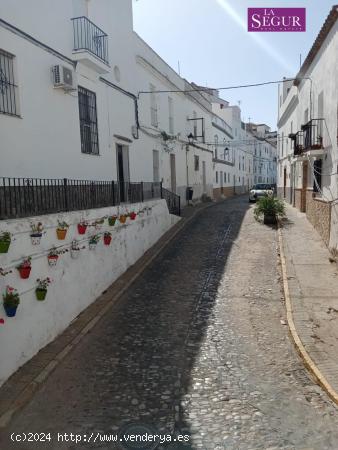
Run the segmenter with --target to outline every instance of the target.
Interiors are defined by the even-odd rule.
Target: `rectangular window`
[[[173,104],[173,99],[170,97],[168,97],[168,101],[169,119],[169,132],[170,134],[174,134],[174,121]]]
[[[194,165],[195,171],[199,171],[199,156],[196,156],[195,154],[194,159]]]
[[[216,170],[216,183],[218,183],[218,173]]]
[[[322,161],[320,158],[319,160],[315,160],[313,165],[314,175],[314,180],[313,191],[316,192],[320,192],[322,188]]]
[[[97,117],[96,94],[80,86],[79,85],[78,90],[79,116],[80,118],[81,147],[82,153],[97,155],[99,154],[98,129],[97,121]]]
[[[157,128],[158,126],[158,114],[156,98],[156,94],[154,93],[155,89],[155,86],[151,84],[150,85],[150,92],[151,90],[150,99],[151,125]]]
[[[226,176],[226,173],[224,173],[224,180],[225,184],[227,180]]]
[[[230,172],[228,175],[228,181],[230,184]]]
[[[18,94],[17,92],[18,86],[17,86],[14,74],[14,56],[0,49],[0,113],[7,114],[15,116],[19,116],[18,107]]]

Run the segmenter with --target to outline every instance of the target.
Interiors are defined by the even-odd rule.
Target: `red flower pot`
[[[130,213],[130,218],[131,220],[135,220],[137,216],[138,215],[134,212]]]
[[[111,236],[104,236],[104,245],[109,246],[111,242],[112,238]]]
[[[78,232],[80,235],[84,235],[86,233],[87,225],[78,224]]]
[[[30,275],[31,269],[31,267],[23,267],[19,268],[20,277],[23,279],[28,279]]]

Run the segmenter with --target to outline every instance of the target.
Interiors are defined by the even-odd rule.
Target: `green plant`
[[[35,223],[32,222],[31,225],[31,229],[33,234],[42,234],[44,227],[42,223],[41,222]]]
[[[19,294],[18,294],[17,290],[13,288],[10,286],[6,286],[6,290],[4,294],[3,295],[3,303],[5,307],[10,308],[17,308],[20,302]]]
[[[107,230],[104,234],[104,236],[105,238],[113,236],[112,235],[112,233],[108,231]]]
[[[97,244],[100,240],[100,235],[94,235],[92,236],[91,236],[89,240],[89,244]]]
[[[62,230],[67,230],[69,228],[69,224],[64,221],[58,221],[58,225],[57,229]]]
[[[52,280],[48,277],[44,279],[38,279],[36,280],[38,284],[37,285],[36,289],[38,290],[47,291],[48,287],[51,283]]]
[[[11,241],[11,234],[8,232],[1,232],[0,235],[0,241],[10,243]]]
[[[48,255],[48,257],[55,257],[59,256],[59,251],[55,248],[57,247],[53,247],[49,250]]]
[[[17,267],[18,270],[28,268],[32,267],[31,266],[31,257],[28,257],[24,259],[23,260]]]
[[[273,216],[279,218],[285,217],[285,205],[283,201],[275,197],[270,196],[266,196],[259,199],[256,204],[254,211],[255,220],[259,220],[263,216]]]

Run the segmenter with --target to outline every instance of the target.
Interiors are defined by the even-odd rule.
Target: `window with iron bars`
[[[194,167],[195,171],[199,171],[199,156],[196,156],[195,154],[194,159]]]
[[[82,153],[97,155],[99,154],[98,129],[97,122],[97,117],[96,94],[84,88],[79,86],[78,91],[79,112],[80,122],[81,144],[81,149]]]
[[[0,113],[16,116],[19,116],[17,97],[18,99],[18,95],[17,91],[18,87],[15,81],[14,68],[14,56],[0,49]]]

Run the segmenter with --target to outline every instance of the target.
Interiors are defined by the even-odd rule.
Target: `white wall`
[[[4,291],[6,285],[10,285],[19,291],[21,301],[15,318],[7,318],[1,305],[0,317],[5,317],[5,324],[0,327],[0,358],[3,363],[0,366],[0,385],[17,369],[66,328],[73,319],[90,304],[122,274],[127,268],[133,264],[179,219],[169,214],[165,200],[158,200],[140,204],[135,204],[127,206],[75,212],[0,222],[0,231],[10,231],[14,236],[8,254],[0,254],[0,265],[3,269],[17,266],[22,258],[32,255],[32,270],[29,280],[22,280],[17,270],[13,268],[13,273],[0,278],[0,292]],[[131,222],[128,218],[126,225],[117,224],[113,227],[109,227],[107,221],[99,234],[107,230],[112,231],[113,239],[110,247],[104,246],[102,240],[95,251],[91,251],[87,248],[81,251],[79,259],[73,260],[68,252],[60,256],[56,268],[49,267],[46,254],[53,245],[64,245],[68,247],[73,239],[84,239],[83,244],[88,248],[88,236],[96,232],[91,226],[84,237],[78,234],[76,224],[83,218],[91,222],[104,216],[129,211],[137,212],[146,206],[152,208],[150,214]],[[49,288],[46,300],[42,302],[35,300],[36,278],[44,278],[48,276],[54,280]],[[30,238],[30,220],[43,223],[46,231],[39,246],[32,246]],[[65,241],[58,241],[56,237],[57,220],[64,220],[71,225]]]

